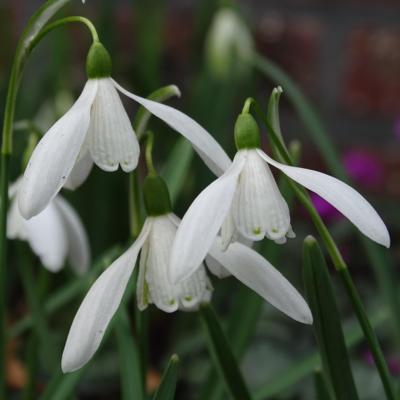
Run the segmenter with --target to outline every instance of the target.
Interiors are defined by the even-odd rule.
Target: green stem
[[[41,304],[46,287],[47,277],[47,272],[42,266],[39,272],[39,278],[37,284],[36,283],[31,268],[32,263],[26,262],[20,262],[20,273],[30,310],[34,317],[35,325],[35,329],[31,332],[28,344],[27,365],[27,383],[24,391],[23,400],[34,400],[36,397],[36,391],[38,359],[39,354],[38,349],[43,347],[41,346],[49,346],[50,342],[46,322]],[[20,253],[26,253],[23,249]]]
[[[358,319],[364,333],[369,344],[370,349],[372,353],[383,384],[387,399],[394,400],[396,398],[392,384],[389,371],[383,354],[376,336],[369,320],[361,299],[355,286],[348,270],[340,270],[339,274],[351,299]]]
[[[347,266],[335,242],[314,206],[307,191],[289,179],[289,182],[296,195],[309,213],[326,246],[334,265],[341,277],[349,277],[343,280],[348,295],[350,299],[371,351],[378,369],[388,399],[394,399],[394,393],[390,383],[390,376],[379,343],[366,315],[366,313],[359,295],[350,277]],[[289,165],[294,165],[289,152],[286,147],[284,142],[275,131],[255,100],[249,100],[254,106],[255,110],[268,129],[275,154],[281,162],[287,163]]]
[[[152,155],[154,142],[154,134],[151,132],[147,132],[146,136],[147,136],[145,152],[145,157],[148,174],[153,175],[157,175],[157,173],[154,166],[153,161]]]
[[[72,23],[81,23],[87,26],[91,33],[93,42],[99,42],[99,37],[96,29],[92,22],[88,19],[84,17],[78,16],[70,16],[68,17],[62,18],[56,21],[45,26],[39,33],[31,43],[28,49],[32,50],[42,38],[55,29],[67,24]]]
[[[307,191],[290,179],[288,179],[289,184],[303,205],[309,213],[313,222],[321,236],[329,253],[336,270],[340,271],[340,270],[348,268],[336,244],[330,233],[313,204]],[[288,165],[295,166],[295,163],[279,134],[275,131],[258,104],[253,98],[248,98],[245,103],[251,103],[255,111],[267,128],[270,133],[270,138],[274,148],[276,155],[280,161]]]
[[[130,234],[132,238],[136,238],[139,235],[141,227],[141,222],[140,207],[137,205],[140,205],[140,192],[138,178],[138,173],[136,169],[129,174],[129,180],[128,184],[129,188],[129,194],[128,194],[130,221],[129,219],[130,225]]]
[[[310,102],[290,76],[277,65],[259,54],[255,54],[252,61],[255,68],[259,70],[262,74],[273,80],[275,83],[283,86],[289,100],[306,128],[307,133],[315,143],[320,150],[329,168],[337,177],[346,182],[351,181],[341,161],[337,150],[332,142],[331,138],[320,117],[314,105]],[[394,264],[382,250],[379,246],[365,238],[363,235],[357,232],[362,245],[368,254],[370,262],[378,282],[379,289],[388,302],[391,307],[392,316],[391,323],[393,331],[394,342],[400,347],[400,299],[393,275]]]
[[[94,26],[87,19],[80,17],[63,18],[35,33],[33,38],[26,38],[23,34],[20,40],[15,54],[11,71],[6,100],[3,128],[2,132],[0,186],[0,283],[0,389],[0,398],[5,398],[5,336],[6,328],[5,324],[6,312],[6,280],[7,276],[6,271],[7,251],[6,232],[8,200],[9,170],[9,163],[12,152],[12,144],[13,124],[15,113],[17,95],[25,63],[28,56],[43,37],[53,29],[64,24],[71,22],[80,22],[88,26],[91,31],[94,40],[99,40]],[[44,12],[41,8],[40,13]]]

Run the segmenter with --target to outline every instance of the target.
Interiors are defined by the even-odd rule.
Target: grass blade
[[[224,381],[227,389],[234,400],[250,400],[251,398],[250,394],[242,376],[236,359],[229,344],[226,336],[218,320],[218,318],[210,304],[203,304],[200,309],[200,314],[204,329],[206,333],[209,350],[217,369]]]
[[[297,361],[283,371],[277,371],[275,375],[269,378],[269,380],[255,391],[254,396],[255,400],[265,400],[281,393],[287,388],[299,383],[302,380],[309,376],[317,368],[321,368],[321,361],[318,352],[315,352]],[[345,330],[344,328],[346,346],[349,348],[353,347],[361,342],[364,338],[363,333],[357,321],[354,320],[345,324]],[[371,317],[371,324],[375,327],[379,326],[388,321],[390,316],[389,310],[386,308],[382,308],[370,313]]]
[[[315,396],[316,400],[332,400],[332,398],[328,385],[324,376],[321,371],[320,369],[316,370],[314,374],[314,378]]]
[[[160,384],[152,400],[173,400],[175,395],[176,387],[178,377],[178,373],[179,359],[175,353],[171,358],[165,370]]]
[[[118,321],[116,321],[115,331],[118,345],[120,364],[120,370],[122,394],[121,400],[128,400],[132,399],[139,400],[144,400],[144,396],[142,384],[142,372],[140,366],[139,354],[136,342],[132,334],[129,324],[129,320],[126,308],[122,307],[118,314]]]
[[[314,319],[314,330],[317,342],[320,352],[324,371],[329,379],[337,398],[341,400],[351,400],[358,399],[358,396],[353,377],[348,354],[344,339],[339,312],[336,304],[334,291],[324,258],[316,240],[310,236],[305,239],[304,246],[304,279],[307,295]]]

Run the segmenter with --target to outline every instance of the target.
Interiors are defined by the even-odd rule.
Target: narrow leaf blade
[[[175,353],[171,358],[165,370],[160,384],[152,400],[173,400],[175,395],[176,387],[178,377],[178,373],[179,359]]]
[[[232,351],[231,347],[214,311],[210,304],[203,304],[200,309],[200,315],[207,338],[207,343],[213,360],[217,369],[224,381],[228,391],[234,400],[250,400],[251,398],[247,387],[241,373],[236,359]]]
[[[358,399],[358,396],[353,377],[348,354],[345,342],[339,313],[335,299],[332,283],[327,268],[324,258],[316,240],[310,236],[305,239],[304,246],[304,278],[307,295],[314,319],[314,330],[317,342],[321,355],[324,372],[329,379],[333,389],[338,399],[345,400],[353,400]]]

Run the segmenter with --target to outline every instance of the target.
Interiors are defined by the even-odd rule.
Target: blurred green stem
[[[132,238],[136,238],[139,235],[141,227],[140,216],[140,210],[138,206],[140,203],[140,192],[138,178],[138,173],[136,169],[129,174],[129,195],[128,193],[129,199],[129,208],[130,220],[129,218],[130,226],[130,234]]]
[[[327,165],[333,174],[346,182],[350,181],[349,177],[342,163],[336,148],[331,139],[315,107],[302,92],[300,88],[287,73],[274,63],[261,55],[255,53],[252,59],[252,63],[254,67],[277,84],[282,86],[302,122],[306,128],[306,134],[311,137],[321,152]],[[394,342],[400,348],[400,298],[396,284],[397,281],[394,273],[395,265],[386,252],[382,251],[381,247],[367,239],[361,234],[357,232],[358,237],[367,254],[376,277],[380,291],[385,298],[391,308],[392,318],[390,320],[393,332]]]
[[[35,327],[31,333],[28,344],[27,359],[27,381],[23,395],[23,400],[32,400],[36,399],[37,365],[39,355],[38,348],[49,344],[49,337],[45,319],[41,304],[46,287],[47,277],[47,271],[42,267],[40,267],[39,276],[36,281],[31,269],[33,263],[25,262],[20,262],[19,269],[29,308],[33,315],[35,323]]]
[[[8,200],[9,170],[10,158],[12,154],[12,144],[13,124],[15,113],[17,95],[25,63],[29,55],[42,38],[55,28],[69,22],[81,22],[86,24],[89,28],[95,41],[99,39],[94,27],[89,20],[82,17],[74,17],[62,19],[41,29],[40,24],[45,24],[50,17],[61,7],[67,2],[48,1],[32,16],[22,34],[16,50],[11,70],[6,99],[2,134],[1,157],[0,164],[1,168],[0,177],[0,287],[0,398],[5,398],[5,342],[6,328],[5,324],[6,314],[6,280],[7,276],[6,271],[7,251],[6,232]],[[39,26],[38,30],[34,25]]]
[[[395,400],[396,398],[392,384],[389,371],[378,341],[367,315],[367,314],[357,290],[353,282],[348,269],[339,271],[339,273],[346,288],[347,292],[351,299],[358,319],[367,340],[381,378],[387,398],[391,400]]]

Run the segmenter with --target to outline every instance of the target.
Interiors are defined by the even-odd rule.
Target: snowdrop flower
[[[195,272],[177,284],[171,284],[168,278],[168,265],[172,246],[180,220],[172,213],[167,187],[160,177],[151,175],[145,179],[144,188],[145,203],[148,216],[139,236],[129,249],[108,267],[92,286],[82,303],[73,321],[65,346],[62,359],[62,370],[67,373],[78,369],[88,362],[98,348],[110,321],[118,308],[140,251],[139,273],[137,285],[137,298],[139,310],[145,309],[151,302],[165,312],[173,312],[179,309],[188,311],[197,309],[200,303],[210,300],[212,288],[205,271],[204,264],[201,259]],[[226,252],[222,252],[218,243],[210,251],[209,260],[221,265],[258,293],[273,305],[291,317],[303,323],[312,323],[311,313],[305,301],[292,285],[274,268],[253,250],[239,243],[233,243]],[[253,274],[243,274],[243,264]]]
[[[87,177],[94,163],[105,171],[115,171],[120,166],[126,173],[136,168],[139,156],[139,144],[121,100],[118,91],[142,105],[151,113],[162,120],[189,140],[209,167],[218,175],[222,173],[230,163],[229,159],[216,141],[197,123],[181,112],[173,108],[135,95],[125,90],[111,78],[111,58],[101,43],[95,42],[90,49],[87,60],[87,70],[88,80],[80,96],[68,112],[51,127],[38,144],[31,157],[24,175],[19,197],[19,207],[22,215],[28,219],[42,211],[60,190],[64,186],[71,189],[78,187]],[[218,160],[217,165],[211,160]]]
[[[7,221],[7,235],[8,239],[17,239],[28,242],[32,250],[40,259],[43,266],[51,272],[57,272],[64,266],[67,259],[75,272],[80,275],[84,274],[88,270],[90,259],[90,250],[86,232],[77,214],[71,206],[59,195],[54,198],[43,211],[34,217],[28,220],[24,219],[19,211],[17,199],[21,183],[21,178],[11,185],[9,193],[11,201]]]
[[[249,67],[249,61],[251,58],[254,46],[251,34],[246,25],[233,9],[228,7],[223,7],[216,13],[211,25],[210,30],[207,37],[205,49],[206,53],[206,59],[211,72],[218,78],[228,78],[232,73],[240,76],[248,71]]]
[[[257,123],[250,114],[244,113],[239,116],[235,126],[235,140],[238,151],[232,164],[225,173],[200,193],[186,213],[179,227],[171,254],[170,271],[170,280],[175,283],[193,273],[209,251],[219,231],[222,236],[221,246],[226,249],[239,233],[250,240],[260,240],[266,237],[278,243],[284,243],[287,237],[294,237],[290,222],[290,216],[288,207],[278,188],[268,164],[277,168],[294,181],[317,194],[330,203],[353,223],[360,231],[371,239],[387,247],[390,247],[390,238],[385,224],[370,204],[356,191],[348,185],[331,176],[312,170],[285,165],[274,160],[260,149],[260,137]]]

